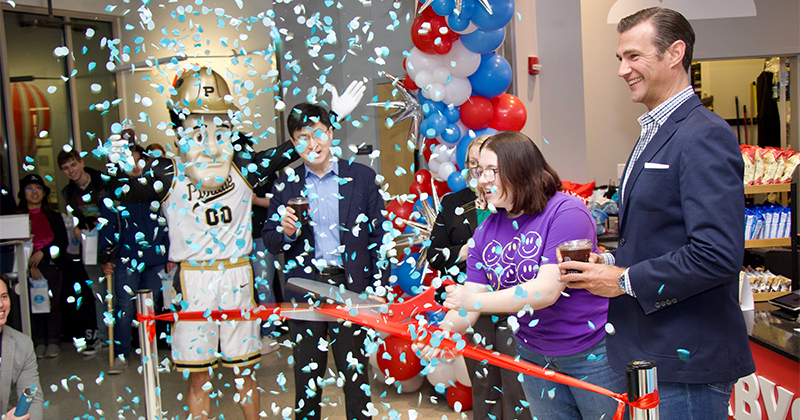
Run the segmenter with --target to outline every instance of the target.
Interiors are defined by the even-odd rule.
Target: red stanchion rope
[[[480,361],[487,360],[490,364],[506,369],[593,392],[610,397],[619,402],[613,420],[622,420],[626,403],[638,409],[653,409],[659,404],[658,391],[644,395],[635,401],[629,401],[626,393],[616,393],[593,384],[493,351],[467,343],[463,340],[457,341],[451,339],[449,332],[427,325],[419,325],[413,322],[396,322],[396,318],[410,319],[413,314],[431,309],[423,306],[416,306],[412,299],[402,303],[388,305],[393,311],[383,316],[367,316],[339,305],[327,304],[316,306],[299,305],[288,307],[278,305],[262,305],[251,310],[242,309],[188,312],[179,312],[157,315],[153,314],[148,316],[137,314],[137,320],[146,326],[149,340],[155,339],[155,321],[240,321],[265,320],[273,314],[283,319],[282,310],[308,309],[392,335],[468,357]],[[441,342],[434,346],[432,340]]]

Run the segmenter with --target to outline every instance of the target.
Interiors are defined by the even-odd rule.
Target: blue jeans
[[[137,310],[133,307],[132,300],[137,290],[144,289],[149,289],[153,291],[153,298],[156,302],[161,293],[162,282],[159,274],[165,267],[165,263],[153,266],[148,266],[141,272],[129,270],[129,265],[118,261],[114,270],[114,289],[116,322],[114,329],[114,337],[115,341],[114,352],[115,356],[124,356],[127,360],[130,356],[132,332],[132,322]],[[130,292],[126,290],[126,286],[129,288]]]
[[[256,287],[256,294],[255,298],[258,303],[275,304],[275,298],[272,290],[275,271],[274,261],[275,263],[276,256],[267,251],[262,237],[253,239],[253,250],[250,260],[254,278],[254,283]],[[263,320],[261,326],[261,336],[265,337],[270,335],[274,332],[275,328],[269,321]]]
[[[728,420],[728,406],[735,381],[730,381],[724,383],[694,384],[663,382],[658,382],[659,402],[659,414],[661,419],[706,420]]]
[[[613,419],[618,403],[610,397],[531,376],[524,377],[523,388],[530,405],[531,417],[540,420],[570,420],[581,419],[586,420]],[[535,352],[517,341],[517,350],[521,359],[560,373],[594,384],[618,393],[626,391],[625,377],[613,371],[608,362],[604,338],[589,349],[572,355],[562,356],[546,356]]]

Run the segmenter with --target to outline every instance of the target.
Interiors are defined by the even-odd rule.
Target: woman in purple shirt
[[[477,320],[480,313],[510,313],[508,324],[513,328],[521,359],[618,392],[625,389],[624,378],[610,369],[605,352],[605,328],[608,300],[579,289],[571,289],[559,281],[560,274],[555,251],[561,242],[579,239],[592,239],[596,253],[596,226],[588,208],[579,200],[562,192],[559,176],[548,164],[533,141],[519,132],[504,131],[493,135],[482,145],[478,169],[478,187],[485,195],[489,209],[497,209],[475,232],[468,254],[466,285],[449,288],[445,305],[450,310],[442,326],[456,332],[464,332]],[[534,419],[611,419],[618,404],[611,398],[526,375],[523,385]],[[426,358],[438,356],[438,351],[424,347],[420,354]]]

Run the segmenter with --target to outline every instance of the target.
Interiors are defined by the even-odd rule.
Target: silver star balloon
[[[416,16],[415,17],[422,13],[424,10],[432,4],[434,0],[425,0],[425,1],[422,6],[419,7],[416,12]],[[417,4],[418,6],[418,2],[414,2]],[[456,0],[459,1],[461,0]]]
[[[489,2],[489,0],[479,0],[480,4],[485,8],[487,12],[491,15],[493,14],[493,11],[491,6]]]
[[[427,254],[430,247],[430,236],[439,212],[440,206],[440,198],[435,188],[434,180],[431,179],[433,206],[426,200],[419,197],[421,203],[422,211],[421,217],[424,218],[424,222],[402,219],[403,223],[414,228],[414,232],[406,233],[399,235],[395,240],[396,246],[410,246],[421,245],[420,255],[416,265],[417,270],[424,272],[427,265]]]
[[[387,125],[390,127],[404,120],[411,118],[411,124],[408,135],[408,146],[421,150],[423,146],[419,131],[421,122],[424,118],[422,108],[417,100],[396,77],[384,72],[382,74],[391,80],[392,84],[401,95],[402,100],[394,100],[382,102],[375,102],[367,103],[366,106],[379,107],[386,109],[396,109],[388,118]]]

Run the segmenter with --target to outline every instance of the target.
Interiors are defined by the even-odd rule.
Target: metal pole
[[[148,323],[153,323],[156,321],[139,322],[139,335],[143,372],[146,410],[147,420],[156,420],[162,418],[162,408],[160,396],[160,382],[158,374],[157,345],[155,338],[151,341],[148,332],[148,328],[155,328],[155,326],[150,327]],[[136,292],[137,299],[136,303],[137,307],[137,313],[146,316],[151,316],[154,312],[154,307],[153,292],[149,289],[143,289]]]
[[[108,311],[111,315],[112,324],[108,327],[109,343],[109,366],[113,367],[115,361],[114,358],[114,328],[116,323],[114,313],[113,292],[114,288],[113,283],[113,274],[106,275],[107,285],[107,307]]]
[[[658,389],[656,364],[654,361],[640,360],[635,360],[627,364],[626,376],[628,400],[632,402],[636,401],[642,396],[653,392]],[[635,408],[630,405],[630,420],[659,420],[659,411],[658,407],[646,410]]]

